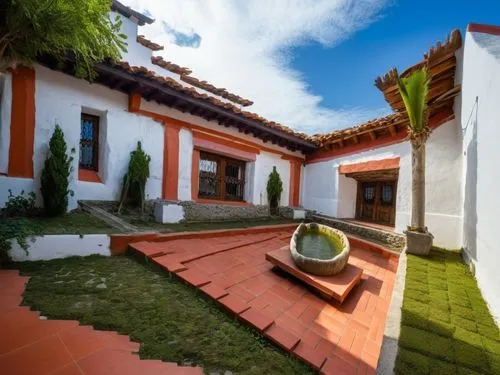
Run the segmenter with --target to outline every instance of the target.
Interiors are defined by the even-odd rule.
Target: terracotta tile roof
[[[455,52],[462,46],[462,39],[459,30],[454,30],[448,37],[444,44],[438,43],[425,54],[423,60],[405,70],[400,76],[407,76],[426,65],[431,73],[431,81],[428,99],[428,105],[432,115],[444,107],[453,108],[454,99],[460,92],[461,86],[454,83],[456,64]],[[325,134],[318,134],[310,137],[322,147],[343,140],[371,132],[374,134],[392,127],[407,127],[408,119],[405,113],[404,106],[396,84],[397,72],[394,68],[387,73],[376,79],[375,84],[383,93],[385,98],[395,113],[369,121],[354,127],[338,130]]]
[[[201,81],[198,79],[189,75],[183,74],[181,76],[181,80],[190,84],[196,87],[200,88],[236,103],[245,106],[249,106],[253,104],[253,102],[247,99],[241,97],[235,94],[230,93],[224,88],[218,88],[211,84],[205,81]]]
[[[194,88],[185,86],[179,83],[175,80],[169,77],[160,76],[145,67],[132,66],[127,62],[120,62],[116,63],[109,63],[113,68],[117,68],[131,74],[153,81],[170,88],[187,94],[195,98],[205,100],[214,105],[236,114],[240,115],[248,119],[259,122],[270,128],[275,129],[303,140],[310,142],[315,143],[311,137],[303,133],[297,132],[288,127],[276,122],[268,120],[257,114],[247,111],[243,111],[236,105],[222,101],[212,96],[199,92]]]
[[[146,24],[146,23],[151,24],[155,21],[153,19],[142,14],[126,6],[119,1],[115,0],[113,0],[111,5],[111,9],[119,13],[128,18],[133,17],[137,19],[139,25],[142,26]]]
[[[394,113],[389,115],[365,122],[359,125],[348,128],[337,130],[324,134],[317,134],[311,137],[310,138],[319,144],[320,148],[329,144],[363,134],[376,131],[394,126],[402,125],[405,121],[405,117],[400,114]]]
[[[159,56],[153,56],[151,60],[153,64],[157,65],[167,70],[180,75],[185,74],[189,74],[192,72],[190,68],[182,67],[178,65],[168,61],[164,60],[163,57]]]
[[[399,75],[404,77],[408,76],[416,70],[426,66],[430,73],[431,79],[428,97],[428,104],[435,109],[444,106],[453,104],[453,99],[460,91],[460,85],[455,84],[456,59],[455,54],[462,45],[462,38],[459,30],[454,30],[448,37],[444,44],[438,43],[425,54],[423,60],[407,69]],[[392,69],[384,75],[379,77],[375,81],[375,85],[383,92],[385,99],[395,112],[404,112],[404,104],[398,90],[396,82],[397,76],[397,71]]]
[[[253,104],[253,102],[249,100],[232,93],[231,93],[224,88],[218,88],[211,84],[206,81],[202,81],[197,78],[190,75],[192,73],[191,69],[183,67],[165,60],[160,56],[153,56],[152,59],[152,63],[179,75],[181,80],[187,83],[204,90],[229,100],[235,103],[239,104],[243,106],[248,106]]]
[[[138,41],[136,42],[154,51],[159,51],[164,49],[164,46],[162,46],[147,39],[142,35],[138,35],[136,40]]]

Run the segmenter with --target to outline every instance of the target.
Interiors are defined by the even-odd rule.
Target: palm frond
[[[410,124],[411,130],[414,134],[417,134],[425,132],[427,127],[426,120],[427,98],[429,87],[430,76],[426,68],[424,68],[413,72],[409,77],[398,77],[397,84],[406,109]]]

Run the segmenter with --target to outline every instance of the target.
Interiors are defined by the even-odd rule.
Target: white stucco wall
[[[465,193],[464,210],[464,248],[468,257],[475,265],[476,278],[483,294],[497,320],[500,321],[500,274],[497,269],[500,262],[500,252],[498,248],[498,212],[500,212],[500,200],[497,193],[497,187],[500,182],[500,149],[497,142],[500,136],[500,36],[480,33],[466,33],[464,49],[462,95],[462,128],[464,128],[464,189]]]
[[[179,133],[179,167],[178,194],[178,200],[188,200],[195,199],[191,197],[191,180],[193,148],[193,139],[191,131],[183,128]]]
[[[263,142],[257,138],[240,132],[234,128],[228,128],[221,126],[215,121],[207,121],[203,118],[191,115],[156,103],[143,100],[141,109],[158,113],[211,130],[238,137],[243,141],[247,141],[276,151],[276,153],[272,152],[262,151],[258,154],[255,162],[247,162],[246,167],[246,182],[244,195],[245,201],[255,204],[267,204],[267,195],[266,190],[267,180],[273,166],[276,166],[283,183],[283,191],[280,204],[286,206],[289,202],[290,168],[290,161],[281,158],[281,153],[285,153],[288,155],[303,158],[305,157],[299,152],[293,152],[272,144]],[[192,133],[187,129],[181,129],[179,136],[179,146],[180,150],[179,163],[179,200],[191,200],[191,182],[192,154],[193,144]]]
[[[304,176],[304,186],[302,190],[302,203],[305,208],[312,209],[324,214],[335,217],[353,218],[355,214],[356,194],[357,186],[355,180],[338,174],[338,167],[343,164],[350,164],[400,157],[400,167],[397,187],[395,232],[402,233],[410,223],[411,211],[411,147],[408,141],[351,155],[339,157],[335,159],[306,165]],[[435,237],[435,245],[451,248],[460,248],[462,243],[461,227],[462,223],[462,212],[461,208],[462,196],[461,185],[462,165],[461,154],[462,150],[460,129],[458,121],[452,120],[442,125],[433,132],[427,144],[426,175],[426,224]]]
[[[63,258],[74,256],[86,256],[95,254],[109,256],[110,252],[109,248],[110,242],[109,236],[105,234],[81,235],[50,235],[34,237],[28,241],[28,252],[21,248],[16,241],[13,242],[9,254],[14,261],[26,261],[47,260]]]
[[[77,208],[77,200],[113,200],[118,198],[121,188],[123,176],[127,169],[131,151],[135,149],[138,141],[142,142],[143,149],[151,156],[150,175],[146,187],[146,194],[149,199],[160,198],[162,189],[163,125],[148,118],[127,112],[128,96],[100,85],[89,83],[48,69],[40,66],[36,66],[36,91],[35,95],[36,117],[34,157],[34,180],[5,178],[6,183],[0,185],[0,205],[4,205],[9,187],[20,191],[20,187],[28,191],[35,191],[40,199],[39,182],[43,165],[48,153],[48,144],[56,124],[60,125],[65,135],[68,151],[75,150],[69,187],[74,191],[74,196],[69,198],[69,209]],[[102,183],[95,183],[78,181],[78,164],[80,133],[80,120],[82,111],[88,113],[100,116],[99,173]]]
[[[267,152],[262,152],[256,156],[253,186],[253,204],[268,204],[267,191],[267,184],[269,176],[275,166],[279,174],[283,184],[283,191],[281,197],[280,206],[289,206],[290,176],[290,162],[281,158],[279,155]]]
[[[8,167],[8,158],[10,146],[10,127],[11,117],[12,95],[12,77],[10,73],[0,75],[0,173],[7,173]]]

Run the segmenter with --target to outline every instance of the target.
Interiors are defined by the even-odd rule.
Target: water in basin
[[[340,240],[334,236],[330,236],[319,232],[305,232],[298,240],[297,247],[297,251],[305,257],[314,258],[324,260],[332,259],[342,251],[342,244]]]

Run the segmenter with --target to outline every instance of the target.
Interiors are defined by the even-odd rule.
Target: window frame
[[[246,163],[245,161],[221,155],[203,151],[200,151],[200,157],[199,164],[204,160],[209,160],[217,163],[217,170],[215,175],[216,183],[216,196],[204,195],[199,187],[198,191],[197,199],[203,199],[219,201],[234,202],[245,202],[244,197],[244,192],[246,181],[245,175],[246,167]],[[226,176],[226,168],[228,164],[238,166],[241,171],[241,176],[236,183],[227,181],[227,178],[232,178]],[[241,194],[235,194],[236,199],[231,199],[227,192],[227,184],[232,184],[237,186],[237,189],[241,189]],[[201,173],[203,172],[200,166],[198,176],[198,186],[201,187]]]
[[[92,142],[93,146],[92,151],[92,166],[90,167],[86,165],[81,165],[80,155],[79,158],[79,169],[83,169],[98,172],[99,170],[99,136],[100,120],[100,116],[93,115],[88,113],[82,112],[80,120],[80,137],[79,146],[81,149],[82,145],[81,128],[83,120],[88,120],[92,121],[93,127],[93,138]]]

